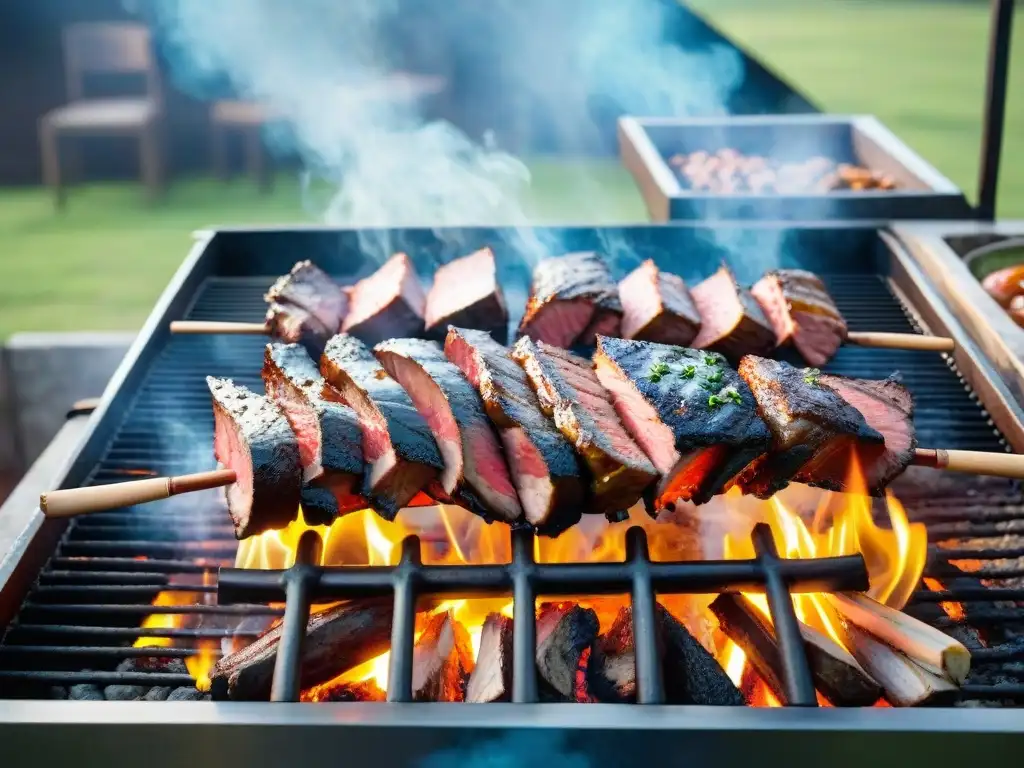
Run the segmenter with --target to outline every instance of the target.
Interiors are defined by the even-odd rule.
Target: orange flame
[[[890,527],[884,528],[875,523],[872,514],[873,499],[867,495],[863,473],[854,453],[846,481],[847,493],[826,493],[821,498],[810,527],[776,495],[763,508],[763,521],[769,524],[780,556],[787,558],[808,558],[862,554],[868,570],[871,597],[894,608],[903,608],[921,579],[927,556],[927,531],[922,523],[909,523],[902,505],[889,491],[884,498]],[[794,594],[793,598],[794,610],[799,620],[823,633],[845,648],[844,636],[833,607],[822,594]],[[755,554],[749,535],[739,536],[727,532],[723,543],[724,557],[736,559],[753,558]],[[745,659],[744,651],[730,642],[719,656],[734,682],[742,676]],[[770,619],[767,601],[763,594],[746,594],[751,603]]]
[[[152,604],[156,606],[178,607],[191,605],[197,602],[198,597],[197,593],[180,591],[160,591]],[[143,629],[174,629],[182,626],[182,614],[166,613],[158,613],[147,616],[141,625]],[[134,642],[134,647],[171,647],[175,644],[172,638],[156,636],[141,636]]]

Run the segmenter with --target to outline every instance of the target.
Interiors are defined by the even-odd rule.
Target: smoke
[[[419,762],[418,768],[557,768],[592,768],[594,762],[585,755],[573,750],[566,745],[564,732],[551,729],[532,729],[505,733],[501,738],[476,743],[460,748],[453,748],[434,753]]]
[[[514,245],[536,255],[552,245],[533,239],[527,228],[532,218],[524,203],[531,176],[525,164],[484,136],[503,137],[506,143],[527,142],[538,124],[552,136],[563,154],[581,154],[609,136],[608,114],[720,114],[743,76],[742,60],[732,48],[698,46],[684,51],[673,38],[681,10],[672,0],[317,0],[289,3],[276,0],[134,0],[132,7],[149,15],[177,86],[199,95],[211,81],[225,81],[239,97],[263,103],[279,116],[284,127],[267,133],[272,149],[301,157],[308,202],[318,199],[314,189],[326,182],[332,193],[316,210],[329,225],[361,227],[442,227],[479,224],[512,226],[518,240]],[[429,99],[382,97],[381,85],[390,74],[403,70],[432,71],[460,80],[459,90],[472,107],[465,117],[468,133],[430,115]],[[600,210],[607,192],[590,178],[586,165],[578,164],[567,173],[564,195],[585,196]],[[387,257],[393,245],[379,232],[360,242],[371,256]]]

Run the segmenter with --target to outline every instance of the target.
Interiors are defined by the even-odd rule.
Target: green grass
[[[988,20],[988,3],[943,0],[689,0],[709,19],[829,112],[876,114],[898,135],[972,196],[976,186]],[[207,225],[307,221],[297,182],[281,175],[272,195],[262,196],[246,183],[222,184],[206,180],[176,180],[164,205],[148,207],[135,184],[94,184],[72,190],[67,211],[56,215],[49,195],[42,189],[0,190],[0,340],[20,330],[136,329],[190,247],[190,231]],[[536,222],[602,223],[646,221],[646,214],[632,181],[616,162],[580,163],[531,163],[534,183],[525,206]],[[999,205],[1000,217],[1024,217],[1024,14],[1018,14]]]
[[[693,8],[827,112],[875,114],[902,139],[973,198],[977,188],[989,22],[989,3],[946,0],[685,0]],[[999,218],[1024,218],[1024,13],[1016,13],[1007,116],[998,203]]]

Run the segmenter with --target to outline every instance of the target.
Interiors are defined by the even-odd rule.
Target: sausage
[[[1024,294],[1024,263],[992,272],[982,280],[982,286],[996,302],[1005,308],[1009,307],[1014,297]]]

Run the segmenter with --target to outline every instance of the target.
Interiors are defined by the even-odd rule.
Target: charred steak
[[[425,319],[427,335],[444,340],[449,326],[471,328],[488,331],[500,343],[505,343],[508,336],[508,313],[503,293],[497,279],[495,257],[491,248],[483,248],[467,256],[453,260],[437,269],[432,286],[426,297]]]
[[[374,352],[389,375],[404,388],[431,429],[445,463],[440,483],[447,495],[483,517],[512,523],[523,515],[496,433],[485,414],[480,396],[458,368],[446,358],[441,346],[435,342],[417,339],[392,339],[376,346]]]
[[[593,505],[588,511],[604,514],[626,510],[638,501],[645,490],[658,476],[657,470],[642,450],[626,431],[617,414],[610,394],[599,381],[589,360],[577,356],[565,350],[523,337],[517,342],[512,353],[513,358],[523,366],[536,393],[542,410],[553,419],[556,426],[573,444],[591,470]]]
[[[519,334],[563,348],[568,348],[575,342],[592,343],[594,332],[598,326],[617,332],[621,311],[617,288],[603,259],[595,252],[583,252],[542,259],[534,269],[530,296],[519,330]]]
[[[594,361],[597,377],[610,393],[620,418],[662,476],[653,499],[655,509],[671,508],[680,499],[702,504],[726,487],[739,473],[768,450],[772,434],[758,414],[753,394],[722,356],[714,353],[648,342],[599,337]]]
[[[329,335],[335,333],[339,330],[346,315],[348,307],[348,296],[333,279],[310,261],[306,260],[296,263],[290,272],[276,281],[267,292],[264,299],[271,304],[280,304],[286,307],[296,307],[310,314],[327,330]]]
[[[870,427],[884,436],[884,445],[858,443],[854,448],[854,454],[863,473],[868,493],[881,497],[892,480],[902,473],[912,461],[917,442],[913,419],[914,406],[912,396],[896,374],[884,380],[864,380],[822,373],[819,380],[821,385],[830,388],[859,412]],[[840,491],[847,490],[850,479],[857,480],[851,471],[849,451],[844,453],[799,474],[795,479],[813,486]]]
[[[272,301],[268,307],[265,320],[269,335],[284,342],[301,344],[311,356],[319,357],[328,339],[335,333],[337,329],[328,329],[315,316],[299,306]]]
[[[739,483],[743,491],[765,499],[785,487],[794,476],[802,470],[811,475],[816,475],[816,467],[829,464],[838,455],[848,460],[848,450],[861,446],[869,449],[883,446],[883,435],[869,426],[860,412],[822,381],[818,369],[800,369],[786,363],[747,355],[741,361],[738,372],[754,394],[760,414],[773,433],[772,451],[743,473]]]
[[[353,336],[340,334],[329,340],[321,361],[321,372],[325,380],[323,394],[325,399],[346,403],[356,412],[361,429],[364,466],[362,493],[381,516],[390,521],[421,490],[437,480],[444,464],[430,429],[401,385],[391,378],[366,346]]]
[[[371,275],[360,281],[352,288],[349,312],[342,326],[343,333],[353,335],[367,344],[372,345],[391,337],[416,336],[424,330],[423,316],[425,307],[425,293],[409,257],[403,253],[398,253]]]
[[[301,486],[301,471],[299,445],[281,409],[269,399],[223,378],[206,377],[212,397],[214,418],[214,452],[218,462],[236,473],[236,482],[225,489],[228,508],[238,540],[285,526],[297,517]]]
[[[267,395],[273,399],[283,411],[297,439],[305,486],[323,489],[326,493],[303,490],[303,509],[305,521],[310,524],[329,524],[340,515],[366,507],[366,501],[360,494],[363,463],[359,422],[353,409],[340,403],[326,401],[321,397],[324,382],[316,365],[304,349],[296,344],[270,343],[266,348],[262,375]]]
[[[692,347],[720,352],[735,363],[745,354],[765,355],[775,347],[775,332],[758,304],[749,291],[739,285],[730,269],[723,264],[716,273],[699,284],[692,290],[692,297],[702,320],[700,331],[692,343]]]
[[[514,483],[527,520],[542,532],[552,534],[561,532],[579,520],[585,495],[585,482],[579,461],[570,444],[541,411],[537,398],[530,386],[525,371],[509,357],[507,348],[499,344],[486,332],[452,327],[449,331],[445,346],[445,354],[463,373],[480,394],[487,414],[499,432]]]
[[[701,327],[701,318],[685,283],[679,276],[660,270],[653,260],[646,260],[619,283],[619,294],[624,310],[621,333],[624,338],[686,346],[695,338]],[[609,333],[601,335],[614,336],[618,334]]]
[[[809,271],[793,269],[784,269],[768,273],[754,285],[751,292],[760,305],[775,330],[777,345],[784,346],[792,343],[810,366],[822,366],[830,360],[848,336],[846,323],[821,279]]]

